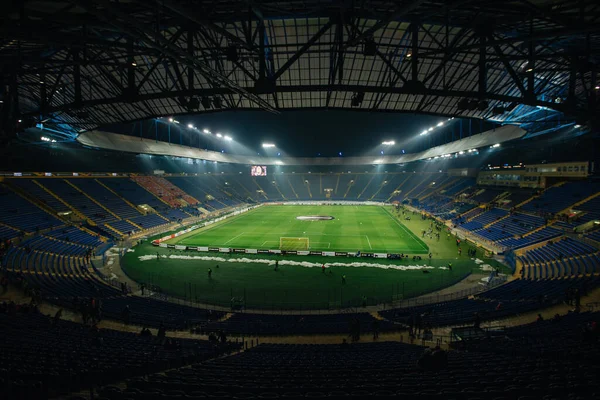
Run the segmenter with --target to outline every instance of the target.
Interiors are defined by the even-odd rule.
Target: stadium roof
[[[559,1],[488,1],[478,0],[430,1],[333,1],[319,0],[285,1],[231,0],[225,1],[151,0],[112,1],[108,0],[23,0],[4,10],[0,48],[4,101],[18,99],[17,113],[57,126],[68,136],[106,124],[181,114],[258,108],[270,112],[301,108],[340,108],[433,114],[490,119],[500,122],[530,123],[548,119],[548,114],[564,113],[573,121],[589,121],[598,111],[596,70],[600,57],[600,4],[595,0]]]

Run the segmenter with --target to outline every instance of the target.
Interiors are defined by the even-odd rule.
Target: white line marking
[[[364,235],[367,239],[370,249],[372,250],[372,248],[368,235]]]
[[[417,243],[419,243],[421,247],[423,250],[427,250],[427,247],[424,247],[423,243],[420,241],[414,239],[413,235],[411,235],[403,225],[399,223],[395,217],[384,208],[384,210],[392,220],[406,232],[410,238]]]
[[[247,232],[241,232],[240,234],[226,241],[225,244],[227,244],[236,239],[245,234]]]

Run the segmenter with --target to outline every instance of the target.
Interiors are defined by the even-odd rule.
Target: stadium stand
[[[0,358],[2,362],[2,378],[0,384],[7,399],[44,399],[89,388],[93,384],[105,385],[125,379],[201,361],[227,353],[240,347],[233,344],[218,344],[200,340],[178,339],[164,344],[163,338],[142,337],[135,333],[93,328],[80,324],[40,315],[34,307],[3,303],[0,307]]]
[[[5,227],[4,231],[6,235],[14,236],[16,230],[31,233],[38,231],[63,225],[64,223],[27,200],[3,186],[0,186],[0,222]]]
[[[563,238],[562,240],[550,241],[544,245],[535,249],[527,251],[522,255],[517,258],[523,263],[524,273],[524,277],[537,279],[542,278],[568,276],[575,276],[600,272],[600,258],[598,255],[600,252],[597,248],[570,238]]]
[[[198,200],[188,194],[164,178],[155,176],[143,176],[140,175],[136,176],[132,176],[132,179],[141,186],[168,204],[172,207],[177,208],[184,206],[197,204]]]
[[[520,399],[571,396],[585,396],[598,390],[593,357],[588,356],[581,360],[571,357],[561,360],[542,353],[533,355],[502,352],[500,346],[472,352],[456,351],[428,350],[421,346],[390,342],[342,345],[297,345],[263,344],[240,354],[201,363],[188,368],[181,368],[168,374],[155,374],[148,377],[130,380],[126,389],[111,387],[100,394],[111,400],[119,399],[126,395],[136,400],[169,393],[178,394],[187,393],[191,396],[204,397],[246,398],[250,396],[261,398],[387,398],[476,399],[483,393],[491,399]],[[594,347],[577,339],[574,344],[584,345],[586,349]],[[585,365],[586,371],[581,371],[581,365]]]
[[[37,181],[33,179],[15,179],[8,182],[12,187],[16,187],[21,189],[30,196],[30,198],[36,199],[50,208],[57,212],[69,210],[68,206],[52,195],[41,185],[37,183]]]
[[[82,178],[78,179],[73,179],[69,180],[71,184],[75,186],[92,198],[102,203],[103,206],[107,208],[118,217],[125,220],[137,217],[141,215],[140,212],[95,179],[89,179]]]
[[[554,214],[559,213],[578,202],[582,201],[600,191],[600,184],[584,181],[579,182],[567,182],[559,186],[555,186],[548,189],[539,197],[525,204],[522,208],[525,211],[542,213],[543,214]]]
[[[544,308],[564,300],[565,293],[569,290],[577,289],[582,293],[586,293],[600,284],[600,277],[589,277],[575,278],[568,279],[541,279],[537,280],[521,279],[515,280],[480,294],[475,299],[462,299],[401,309],[395,309],[379,312],[388,320],[407,324],[418,315],[422,324],[428,324],[432,326],[442,326],[474,323],[477,319],[481,321],[504,318],[508,316]]]
[[[70,205],[79,212],[98,224],[103,224],[119,220],[118,217],[110,212],[105,208],[101,206],[99,202],[93,200],[71,184],[66,179],[51,178],[53,179],[45,179],[39,183]]]

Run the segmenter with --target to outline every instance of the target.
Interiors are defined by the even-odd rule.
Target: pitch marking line
[[[370,241],[368,235],[364,235],[367,239],[370,249],[372,250],[371,242]]]
[[[318,242],[314,241],[316,242],[311,242],[314,243],[316,245],[322,245],[327,244],[327,248],[329,249],[331,244],[330,242]],[[310,248],[313,248],[313,246],[310,246]],[[318,247],[320,246],[315,246]]]
[[[240,234],[226,241],[225,244],[227,244],[236,239],[245,234],[247,232],[241,232]]]
[[[415,240],[411,234],[403,225],[399,223],[395,217],[388,211],[385,208],[384,210],[398,226],[402,228],[408,235],[414,241],[420,245],[423,250],[427,250],[426,246],[425,248],[421,241]]]

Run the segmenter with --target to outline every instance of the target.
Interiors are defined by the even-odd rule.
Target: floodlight
[[[391,146],[395,145],[395,141],[391,140],[393,141],[386,141],[382,142],[382,145]]]
[[[220,138],[221,138],[224,136],[220,133],[216,133],[216,136]]]
[[[433,131],[433,129],[435,128],[431,127],[427,130],[429,131]]]
[[[187,125],[189,129],[193,129],[193,125],[191,124],[189,124]]]
[[[171,117],[167,120],[169,120],[169,122],[173,122],[175,120]]]
[[[263,143],[262,146],[264,148],[272,148],[276,147],[275,144],[269,143]]]
[[[577,124],[573,126],[575,127],[573,128],[577,128],[576,129],[581,127],[581,125]]]
[[[229,136],[225,135],[224,138],[224,140],[228,141],[232,141],[232,138]]]
[[[440,127],[444,125],[444,122],[439,122],[437,125],[437,127]]]
[[[203,133],[208,134],[212,133],[207,129],[205,129],[204,128]]]

